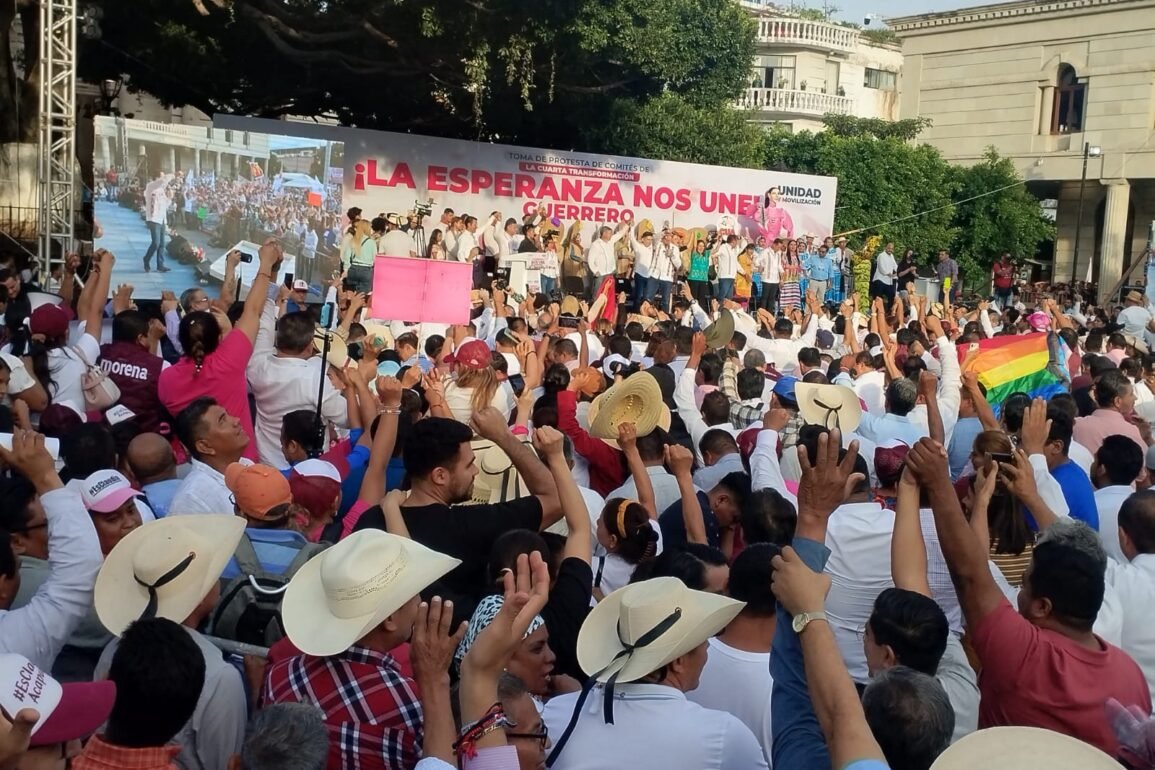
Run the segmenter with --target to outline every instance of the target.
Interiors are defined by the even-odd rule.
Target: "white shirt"
[[[1155,695],[1155,619],[1150,611],[1155,604],[1155,554],[1139,554],[1130,563],[1114,564],[1109,562],[1106,577],[1108,583],[1114,588],[1122,609],[1122,634],[1119,646],[1136,661],[1143,672],[1151,692]]]
[[[971,666],[960,640],[954,633],[948,633],[947,645],[936,672],[936,678],[945,690],[955,715],[955,727],[951,740],[952,744],[978,729],[978,722],[980,697],[975,670]]]
[[[416,245],[412,237],[407,233],[398,229],[393,229],[384,234],[377,242],[377,253],[382,255],[391,256],[411,257],[416,255]]]
[[[8,391],[3,403],[11,403],[11,396],[21,393],[37,384],[36,380],[29,374],[22,358],[5,353],[0,355],[10,371]]]
[[[486,254],[497,257],[500,264],[500,259],[512,253],[510,237],[503,228],[498,228],[496,222],[491,219],[487,223],[482,233],[482,240],[484,244]]]
[[[772,284],[780,283],[781,263],[781,255],[777,252],[771,249],[767,249],[765,253],[765,261],[766,269],[764,277],[764,282]]]
[[[723,244],[715,250],[714,254],[717,264],[717,274],[719,279],[734,279],[737,274],[739,267],[736,248],[728,244]]]
[[[634,257],[633,269],[636,275],[647,279],[651,273],[651,267],[655,260],[655,252],[656,250],[654,242],[649,246],[634,238],[631,230],[630,241]]]
[[[604,346],[596,334],[591,331],[586,335],[589,358],[590,362],[598,361],[603,357],[605,350]],[[579,332],[573,331],[566,335],[566,339],[571,340],[577,349],[580,357],[581,343],[581,337]]]
[[[94,583],[103,561],[97,535],[80,495],[63,487],[38,496],[46,514],[50,574],[25,606],[15,610],[0,610],[0,653],[13,653],[23,655],[44,671],[49,671],[65,643],[92,608]]]
[[[166,186],[161,185],[150,194],[147,202],[148,210],[146,219],[149,223],[162,224],[166,222],[168,209],[171,203]]]
[[[606,501],[601,495],[578,482],[578,489],[582,496],[591,524],[591,544],[592,552],[596,553],[599,547],[597,539],[597,525]],[[564,518],[549,527],[546,531],[568,537],[569,532],[567,524]]]
[[[631,578],[637,566],[627,561],[617,554],[608,553],[598,542],[593,550],[594,556],[591,565],[594,576],[593,587],[601,591],[603,596],[629,584]],[[656,520],[652,519],[648,522],[657,535],[654,553],[656,557],[661,554],[664,546],[660,526]],[[596,521],[595,523],[595,542],[596,540]]]
[[[468,424],[474,411],[473,402],[474,388],[462,388],[453,381],[449,381],[444,384],[444,392],[446,405],[456,420]],[[501,412],[508,422],[513,406],[506,391],[499,386],[495,391],[489,405]]]
[[[1148,324],[1152,319],[1151,311],[1141,306],[1127,306],[1117,315],[1117,322],[1123,325],[1123,334],[1133,336],[1142,339]]]
[[[783,374],[790,375],[794,374],[798,366],[798,354],[803,347],[814,347],[818,328],[818,315],[811,315],[809,322],[798,337],[793,339],[768,339],[758,336],[756,331],[752,334],[747,334],[747,347],[761,350],[769,363],[773,363],[776,369]]]
[[[895,515],[876,502],[844,504],[834,511],[828,522],[826,545],[831,551],[825,570],[833,579],[826,603],[826,613],[850,675],[856,682],[866,683],[869,679],[863,643],[859,635],[872,613],[875,600],[882,591],[893,586],[890,557]]]
[[[681,268],[681,253],[677,246],[670,244],[663,245],[659,243],[655,250],[650,276],[654,280],[666,282],[673,282]]]
[[[84,332],[78,337],[75,351],[72,347],[54,348],[48,352],[48,366],[54,383],[46,388],[53,403],[65,403],[75,405],[83,412],[85,403],[83,385],[83,380],[89,365],[97,365],[100,357],[99,342],[91,334]]]
[[[672,504],[681,500],[681,496],[676,478],[666,470],[664,466],[647,466],[646,470],[653,488],[657,512],[659,516]],[[634,500],[638,500],[638,494],[636,482],[631,475],[624,484],[607,495],[605,499],[624,498]]]
[[[1090,479],[1091,473],[1091,469],[1094,461],[1094,457],[1089,449],[1075,441],[1072,441],[1068,453],[1068,458],[1082,469]]]
[[[326,424],[331,423],[343,428],[348,426],[348,403],[322,370],[322,364],[319,356],[308,359],[268,355],[262,365],[248,367],[249,382],[256,406],[255,433],[260,460],[264,464],[277,469],[289,466],[282,453],[280,440],[283,417],[288,413],[299,410],[315,411],[321,377],[325,378],[321,417]]]
[[[876,261],[876,265],[873,280],[878,281],[886,285],[892,285],[897,275],[897,263],[894,256],[882,250],[878,255]]]
[[[678,413],[690,435],[696,460],[699,464],[703,464],[699,446],[701,439],[709,430],[717,428],[736,436],[741,431],[734,427],[729,421],[713,426],[707,425],[696,404],[694,396],[696,369],[692,369],[687,366],[678,376],[677,383],[674,394],[675,403]],[[712,487],[701,487],[707,489]]]
[[[714,637],[709,642],[709,654],[697,688],[686,695],[689,700],[705,708],[731,713],[748,727],[761,744],[765,760],[770,763],[772,740],[770,701],[773,681],[769,673],[770,653],[749,652],[734,648]]]
[[[858,397],[865,403],[867,410],[870,414],[880,416],[885,414],[885,374],[880,371],[872,371],[859,375],[853,382],[853,389]]]
[[[961,370],[955,345],[944,336],[937,340],[941,364],[941,378],[937,393],[940,415],[944,430],[945,445],[949,446],[957,423],[961,397]],[[927,429],[927,435],[929,435],[929,420],[925,404],[917,404],[910,414],[911,421]]]
[[[1121,549],[1118,530],[1118,515],[1123,502],[1129,498],[1135,491],[1133,485],[1114,485],[1095,490],[1094,495],[1099,517],[1099,534],[1104,548],[1108,556],[1119,564],[1126,564],[1127,560]]]
[[[857,432],[878,446],[889,440],[899,440],[912,447],[918,440],[929,436],[928,428],[918,424],[908,416],[901,416],[890,413],[886,413],[880,416],[869,413],[863,413]]]
[[[614,274],[616,270],[615,244],[627,233],[625,229],[614,232],[608,240],[596,237],[585,252],[587,263],[590,271],[596,276],[604,276]]]
[[[693,480],[696,487],[705,491],[709,491],[719,484],[726,475],[737,472],[744,473],[745,469],[740,452],[736,452],[722,457],[713,465],[700,468],[693,473]],[[731,432],[736,431],[731,424]]]
[[[472,250],[478,246],[474,234],[464,229],[458,236],[450,253],[457,262],[469,262]]]
[[[627,683],[617,685],[614,692],[614,724],[606,724],[603,709],[604,694],[601,687],[596,687],[588,696],[568,743],[553,766],[553,770],[604,770],[609,767],[628,768],[632,770],[757,770],[768,767],[757,739],[739,719],[728,713],[704,708],[688,700],[685,694],[671,687],[658,684]],[[542,715],[554,745],[570,721],[579,693],[568,693],[548,700]]]
[[[178,488],[170,505],[168,515],[201,514],[234,514],[234,506],[232,495],[225,483],[224,475],[197,459],[190,459],[192,470]],[[240,463],[247,465],[253,463],[246,458],[241,458]]]

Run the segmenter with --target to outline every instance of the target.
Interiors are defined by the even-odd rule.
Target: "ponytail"
[[[219,345],[221,337],[220,327],[215,317],[211,313],[204,311],[197,311],[186,314],[182,319],[179,330],[179,338],[185,355],[193,362],[196,374],[200,373],[208,356],[214,352]]]
[[[658,534],[652,526],[648,512],[639,502],[623,498],[614,498],[607,502],[602,514],[602,519],[608,533],[618,538],[618,544],[614,552],[627,562],[635,565],[650,561],[656,556],[658,539]]]

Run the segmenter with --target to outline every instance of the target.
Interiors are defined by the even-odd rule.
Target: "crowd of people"
[[[198,286],[164,296],[158,315],[135,306],[130,286],[112,286],[113,253],[65,262],[58,304],[44,301],[11,265],[0,265],[5,331],[2,361],[0,525],[0,768],[271,770],[337,768],[789,768],[1155,768],[1155,630],[1146,619],[1155,586],[1155,310],[1134,290],[1116,307],[1020,296],[1009,255],[992,268],[994,301],[957,302],[957,265],[941,254],[942,298],[921,296],[891,246],[872,239],[855,255],[827,238],[751,245],[728,233],[691,245],[688,272],[677,272],[682,235],[627,226],[601,230],[574,261],[575,233],[542,233],[496,214],[431,242],[443,257],[474,260],[490,247],[559,252],[558,284],[518,298],[497,282],[474,292],[469,324],[441,325],[372,317],[355,248],[319,307],[282,281],[283,245],[268,238],[244,301],[234,302],[240,253],[230,252],[219,299]],[[377,240],[397,231],[385,254],[412,242],[410,223],[387,217]],[[758,299],[739,284],[762,246]],[[355,212],[340,239],[347,245],[367,229]],[[613,277],[614,301],[593,300]],[[990,350],[1010,351],[986,368]]]

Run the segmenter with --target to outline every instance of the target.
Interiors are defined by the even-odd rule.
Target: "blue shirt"
[[[1052,470],[1051,474],[1060,484],[1072,518],[1082,521],[1095,530],[1099,531],[1099,517],[1092,484],[1084,470],[1072,461],[1068,461]]]
[[[958,419],[948,449],[950,473],[952,480],[956,480],[960,477],[970,461],[975,439],[983,430],[981,421],[976,417],[967,417]]]
[[[309,543],[304,536],[295,531],[247,528],[246,534],[251,542],[263,569],[270,574],[279,575],[284,573],[299,551]],[[234,557],[230,559],[222,574],[221,578],[227,580],[241,576],[241,571]]]
[[[688,542],[682,508],[682,501],[678,500],[670,505],[657,519],[662,533],[663,547],[667,549],[684,547]],[[718,548],[720,539],[720,528],[716,518],[710,508],[708,495],[700,490],[697,497],[702,510],[708,545]]]
[[[808,273],[811,280],[820,281],[825,281],[829,280],[833,271],[833,261],[827,256],[815,255],[809,260]]]
[[[771,698],[771,714],[772,736],[771,767],[793,770],[831,770],[831,760],[825,738],[811,702],[806,677],[801,643],[792,626],[792,617],[780,603],[777,607],[777,624],[771,652],[770,672],[774,685]],[[809,568],[817,572],[823,571],[831,552],[823,544],[802,538],[795,538],[791,545]]]
[[[152,483],[144,486],[142,490],[150,507],[158,519],[163,518],[167,515],[170,506],[177,489],[183,481],[179,479],[172,479]]]

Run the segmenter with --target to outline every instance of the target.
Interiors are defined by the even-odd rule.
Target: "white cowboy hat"
[[[993,727],[971,733],[950,746],[931,766],[931,770],[970,770],[983,767],[996,767],[1002,770],[1033,770],[1040,767],[1049,770],[1117,770],[1120,766],[1118,762],[1094,746],[1061,733],[1034,727]]]
[[[118,636],[133,622],[146,616],[164,617],[180,624],[192,613],[218,581],[245,530],[245,520],[232,514],[201,514],[203,515],[169,517],[144,524],[131,532],[116,545],[106,558],[95,583],[94,604],[99,619],[110,632]]]
[[[645,372],[639,372],[627,377],[624,381],[609,388],[592,402],[588,414],[589,432],[593,437],[616,442],[618,435],[618,425],[622,423],[634,423],[638,437],[649,435],[657,426],[669,431],[671,417],[664,403],[660,387],[653,376]]]
[[[327,358],[329,364],[338,369],[344,369],[349,361],[347,342],[335,332],[328,332],[319,326],[314,333],[313,343],[315,351],[319,354],[324,352],[324,341],[327,333],[329,340],[329,350]]]
[[[606,682],[616,674],[615,681],[624,683],[638,680],[699,646],[724,628],[746,604],[720,595],[689,589],[678,578],[660,577],[625,586],[610,594],[592,609],[580,628],[576,650],[579,666],[598,682]]]
[[[365,335],[365,340],[371,340],[375,338],[379,338],[385,348],[390,349],[394,348],[394,337],[389,326],[381,323],[364,323]]]
[[[831,429],[838,428],[844,433],[856,430],[862,420],[862,408],[858,397],[852,389],[843,385],[821,384],[798,382],[795,388],[795,392],[800,412],[806,424],[820,425]]]
[[[342,653],[427,587],[459,565],[460,560],[438,553],[412,540],[378,530],[366,530],[357,532],[314,557],[297,571],[284,594],[282,612],[285,630],[293,645],[306,654],[324,656]]]

